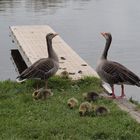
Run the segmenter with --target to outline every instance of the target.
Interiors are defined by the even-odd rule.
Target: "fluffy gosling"
[[[33,92],[32,96],[34,100],[40,100],[38,99],[44,100],[51,96],[53,96],[53,94],[50,90],[42,88],[38,90],[37,90],[34,92]]]
[[[80,116],[83,116],[90,115],[93,110],[92,104],[88,102],[85,102],[81,103],[81,104],[79,108],[79,112]]]
[[[69,77],[69,73],[66,71],[62,71],[60,75],[63,79],[64,78],[68,79]]]
[[[68,99],[67,104],[70,109],[72,109],[76,107],[77,105],[78,107],[78,100],[76,98],[72,97],[73,98]]]
[[[84,99],[90,102],[92,101],[96,101],[99,97],[99,96],[96,92],[92,91],[91,92],[85,93],[83,93],[83,95]]]
[[[95,113],[97,116],[106,115],[110,112],[109,111],[106,107],[102,106],[99,106],[95,108]]]

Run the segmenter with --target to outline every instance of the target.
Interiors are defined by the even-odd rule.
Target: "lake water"
[[[9,26],[16,25],[36,25],[45,24],[49,25],[57,32],[58,32],[63,39],[84,59],[94,68],[101,53],[104,48],[105,40],[100,34],[100,32],[111,32],[113,38],[112,45],[109,52],[109,58],[119,62],[126,66],[140,76],[140,7],[139,9],[140,1],[138,0],[76,0],[0,0],[0,80],[10,79],[15,80],[16,74],[13,66],[10,60],[10,49],[16,46],[11,42],[11,38],[9,36]],[[126,86],[126,91],[127,97],[131,97],[131,96],[135,99],[140,101],[140,88],[130,86]],[[119,93],[118,87],[117,85],[117,93]]]

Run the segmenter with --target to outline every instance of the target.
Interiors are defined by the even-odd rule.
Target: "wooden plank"
[[[31,26],[11,26],[10,28],[12,37],[15,42],[17,47],[21,54],[26,64],[29,66],[38,60],[42,58],[48,57],[46,41],[45,37],[48,33],[52,32],[54,33],[55,31],[53,29],[46,25],[39,25]],[[60,68],[57,73],[58,74],[65,70],[70,73],[71,73],[70,77],[73,79],[78,79],[83,77],[84,76],[94,76],[98,77],[97,73],[93,69],[93,68],[86,63],[78,54],[73,51],[71,47],[67,44],[65,42],[60,36],[58,36],[53,39],[53,45],[54,49],[58,55],[60,64]],[[61,59],[61,57],[64,57],[66,60]],[[80,71],[82,71],[81,73],[77,73]]]

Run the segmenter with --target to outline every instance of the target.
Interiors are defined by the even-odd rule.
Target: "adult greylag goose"
[[[110,85],[112,90],[112,98],[116,98],[116,96],[114,92],[114,84],[122,85],[121,86],[121,96],[117,97],[119,98],[123,98],[125,96],[124,89],[124,84],[131,85],[135,85],[139,87],[140,87],[140,78],[135,74],[124,66],[116,62],[108,60],[107,58],[108,50],[109,50],[112,39],[112,37],[110,33],[101,33],[106,40],[106,42],[104,50],[98,63],[97,66],[96,70],[99,75],[103,81],[104,81]]]
[[[58,57],[54,50],[52,46],[52,39],[57,35],[59,34],[57,34],[50,33],[46,35],[46,39],[48,52],[48,58],[43,58],[37,61],[29,67],[18,76],[17,79],[18,82],[21,82],[27,79],[37,79],[46,80],[46,89],[47,87],[47,80],[56,73],[59,67],[59,64]]]

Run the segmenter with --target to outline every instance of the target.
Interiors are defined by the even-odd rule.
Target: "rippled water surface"
[[[10,60],[10,49],[16,46],[11,43],[11,39],[9,36],[9,26],[16,25],[32,25],[47,24],[51,26],[56,32],[58,32],[65,41],[83,58],[94,68],[96,67],[96,63],[104,47],[105,42],[104,38],[99,33],[105,31],[112,33],[113,39],[112,45],[109,52],[109,58],[113,60],[117,61],[123,64],[140,76],[140,7],[139,9],[140,1],[138,0],[87,0],[0,0],[0,80],[10,79],[14,80],[17,75],[16,74],[13,66]],[[140,101],[140,88],[127,86],[126,90],[128,98],[132,96],[136,99]],[[117,85],[117,93],[119,91]]]

